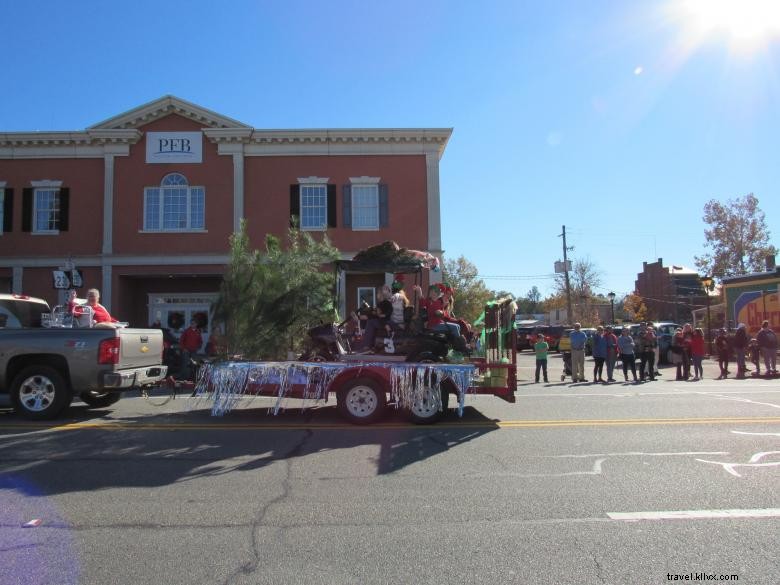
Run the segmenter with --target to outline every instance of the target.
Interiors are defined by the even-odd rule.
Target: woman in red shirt
[[[693,332],[690,343],[690,348],[694,369],[694,376],[693,380],[696,381],[703,379],[703,370],[702,363],[705,353],[705,341],[703,331],[701,328],[697,328]]]

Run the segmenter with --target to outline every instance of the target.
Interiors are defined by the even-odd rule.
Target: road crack
[[[225,580],[225,585],[235,584],[237,577],[252,575],[257,571],[261,561],[260,543],[258,542],[259,530],[266,526],[265,520],[272,507],[288,498],[292,490],[292,459],[300,456],[309,440],[313,437],[313,430],[307,429],[303,436],[286,454],[273,458],[277,461],[283,461],[285,465],[285,475],[281,482],[282,490],[278,496],[265,503],[255,516],[254,520],[251,524],[251,548],[253,557],[231,573]],[[279,533],[286,528],[275,527]]]

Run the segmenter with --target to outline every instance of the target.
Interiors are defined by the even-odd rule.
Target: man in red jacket
[[[181,334],[179,341],[182,351],[181,375],[185,379],[192,379],[191,354],[199,353],[202,343],[202,336],[197,321],[192,319],[189,327]]]

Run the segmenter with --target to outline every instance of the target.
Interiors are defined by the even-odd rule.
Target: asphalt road
[[[300,410],[296,400],[276,418],[267,414],[269,399],[257,399],[222,418],[210,417],[205,405],[180,398],[158,408],[137,397],[125,398],[109,410],[91,411],[76,403],[57,424],[32,424],[0,411],[0,584],[287,584],[486,583],[657,584],[674,582],[675,574],[737,575],[739,583],[776,585],[780,580],[780,381],[711,379],[715,373],[709,364],[705,382],[673,382],[667,369],[659,382],[640,384],[519,384],[516,405],[490,397],[469,397],[462,419],[454,412],[433,427],[412,427],[399,414],[367,429],[344,424],[330,404]],[[522,354],[520,373],[525,380],[533,376],[530,355]],[[560,373],[559,358],[553,356],[550,371]],[[21,527],[33,518],[43,521],[39,527]]]

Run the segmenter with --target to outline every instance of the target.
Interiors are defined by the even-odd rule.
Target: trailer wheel
[[[54,367],[42,366],[30,366],[22,370],[14,379],[11,386],[11,396],[15,409],[21,416],[33,420],[46,420],[55,418],[71,403],[72,396],[67,384],[60,373]]]
[[[120,400],[121,396],[120,392],[107,392],[85,391],[79,394],[79,398],[90,408],[105,408],[114,404]]]
[[[384,415],[386,408],[386,393],[381,384],[371,378],[361,377],[346,381],[337,392],[337,406],[342,415],[354,424],[367,424],[377,421]]]
[[[450,392],[448,386],[443,383],[438,397],[435,389],[427,385],[421,388],[418,393],[417,397],[410,408],[409,415],[409,420],[415,424],[432,424],[439,421],[446,413],[448,409],[449,399]]]

